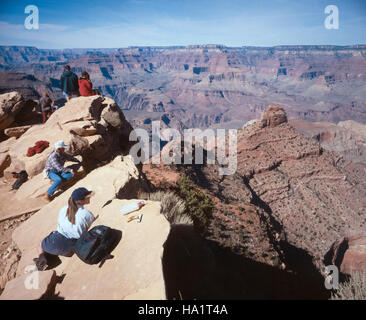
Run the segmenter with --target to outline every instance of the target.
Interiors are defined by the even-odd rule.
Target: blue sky
[[[347,45],[354,44],[366,44],[366,0],[216,0],[105,0],[85,1],[54,0],[48,1],[26,0],[9,1],[0,0],[0,45],[24,45],[42,48],[108,48],[151,45],[160,46],[216,43],[231,46],[257,46],[321,44]],[[26,15],[23,11],[27,5],[36,5],[39,10],[39,30],[27,30],[24,26]],[[339,30],[329,30],[324,27],[324,21],[327,15],[323,11],[327,5],[336,5],[339,10]]]

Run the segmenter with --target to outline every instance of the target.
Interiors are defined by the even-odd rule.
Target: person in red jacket
[[[85,96],[100,95],[100,94],[99,90],[93,90],[92,86],[92,82],[90,80],[89,74],[85,71],[83,71],[82,74],[81,79],[80,77],[78,81],[79,85],[79,88],[81,96]]]

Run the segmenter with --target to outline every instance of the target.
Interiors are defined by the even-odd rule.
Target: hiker
[[[66,160],[76,162],[80,164],[82,163],[79,160],[72,156],[66,153],[65,150],[67,147],[63,141],[59,141],[55,143],[55,149],[50,155],[47,160],[45,169],[47,173],[48,178],[54,182],[52,186],[48,189],[44,197],[47,201],[51,201],[54,193],[59,187],[62,182],[69,180],[73,177],[74,174],[72,168],[64,168],[64,164]]]
[[[85,96],[100,95],[100,91],[97,89],[93,90],[92,87],[92,82],[91,82],[89,74],[85,71],[83,71],[82,74],[81,78],[79,78],[79,84],[80,92],[81,96]]]
[[[92,192],[82,187],[74,190],[71,195],[68,201],[68,205],[65,205],[59,212],[58,216],[57,231],[51,232],[47,237],[43,239],[38,249],[39,257],[35,259],[33,259],[36,263],[38,270],[43,271],[48,267],[47,258],[47,254],[57,256],[64,256],[69,257],[73,255],[74,251],[74,246],[77,239],[79,239],[83,232],[88,230],[91,225],[96,218],[92,213],[84,208],[84,205],[90,204],[90,199],[92,195]]]
[[[42,114],[42,123],[45,123],[52,113],[52,109],[51,107],[52,101],[49,96],[45,91],[39,101],[40,109],[40,110]]]
[[[61,77],[60,82],[61,80],[61,89],[63,93],[67,100],[69,100],[74,96],[80,96],[79,91],[78,78],[76,74],[72,72],[71,73],[71,69],[69,65],[65,65],[65,70]]]
[[[51,106],[52,112],[53,112],[59,109],[59,106],[55,104],[57,103],[53,100]]]

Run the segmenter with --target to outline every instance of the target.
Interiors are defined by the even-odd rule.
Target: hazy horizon
[[[174,0],[110,0],[96,1],[91,4],[83,1],[75,2],[68,0],[62,2],[39,0],[31,3],[27,0],[0,2],[0,45],[34,46],[41,49],[96,48],[122,48],[130,46],[181,46],[212,43],[225,45],[229,47],[256,46],[271,47],[281,45],[338,45],[343,46],[366,43],[366,0],[304,0],[300,1],[282,0],[258,0],[254,2],[247,0]],[[327,29],[324,24],[328,15],[324,9],[329,5],[337,6],[339,13],[339,29]],[[37,6],[39,14],[39,29],[25,29],[25,21],[30,14],[25,12],[25,8],[29,5]]]
[[[163,45],[159,46],[151,45],[143,45],[137,46],[133,45],[120,47],[73,47],[55,48],[47,47],[43,48],[33,45],[8,45],[0,44],[0,47],[34,47],[41,50],[96,50],[100,49],[107,50],[128,49],[133,48],[161,48],[180,47],[184,48],[194,46],[203,46],[216,45],[223,46],[227,48],[261,48],[266,49],[264,48],[287,47],[319,47],[323,46],[336,47],[347,47],[366,46],[366,42],[364,43],[358,43],[346,45],[328,44],[308,44],[304,45],[298,44],[285,44],[269,46],[262,45],[250,46],[245,45],[241,46],[230,46],[223,44],[219,44],[203,43],[199,44],[177,45]]]

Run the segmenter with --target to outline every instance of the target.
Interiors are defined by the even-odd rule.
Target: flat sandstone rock
[[[56,274],[54,270],[49,270],[47,271],[41,271],[36,274],[32,272],[23,275],[12,280],[7,283],[3,292],[1,296],[0,295],[0,300],[37,300],[42,298],[52,293],[56,282]]]

